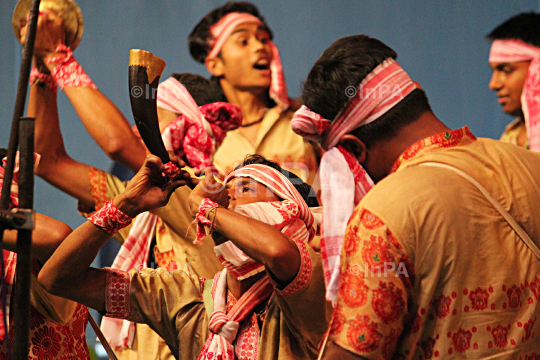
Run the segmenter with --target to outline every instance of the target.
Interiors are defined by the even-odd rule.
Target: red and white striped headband
[[[238,177],[248,177],[264,185],[282,199],[293,201],[298,205],[300,213],[299,216],[305,223],[309,232],[314,231],[313,229],[314,217],[307,204],[296,188],[293,185],[289,179],[280,172],[273,168],[262,164],[252,164],[238,169],[230,173],[226,178],[224,182],[226,184],[232,179]]]
[[[540,48],[530,45],[519,40],[511,39],[506,40],[494,40],[490,49],[489,62],[509,62],[528,61],[536,58],[540,58]]]
[[[257,17],[247,13],[233,12],[225,15],[216,23],[210,27],[210,32],[213,37],[209,54],[207,55],[207,59],[217,57],[226,41],[237,26],[246,23],[255,23],[260,26],[265,27],[262,21]],[[274,43],[270,41],[270,46],[272,50],[272,58],[270,62],[271,77],[270,96],[282,109],[288,108],[290,103],[278,49]]]
[[[378,66],[356,87],[351,86],[343,90],[354,95],[348,106],[337,115],[333,122],[315,113],[303,105],[295,114],[291,124],[293,131],[306,138],[322,142],[323,149],[328,150],[336,146],[342,136],[361,126],[366,125],[374,121],[390,110],[414,90],[418,87],[394,59],[388,58]]]
[[[519,40],[511,39],[509,40],[497,40],[493,41],[489,58],[489,62],[509,62],[530,61],[530,63],[521,96],[521,106],[525,122],[529,144],[529,149],[533,151],[540,152],[540,94],[538,89],[540,89],[540,48],[525,43]]]

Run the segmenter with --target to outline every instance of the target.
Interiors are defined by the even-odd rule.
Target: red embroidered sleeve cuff
[[[275,291],[279,294],[284,297],[291,296],[299,292],[307,287],[311,280],[312,272],[312,263],[310,255],[306,243],[302,241],[295,241],[295,242],[298,247],[300,251],[301,259],[301,265],[297,275],[293,281],[284,288],[285,289],[280,290],[276,288]]]
[[[131,315],[130,302],[130,288],[131,278],[129,273],[125,271],[109,268],[105,268],[107,272],[106,281],[106,291],[105,308],[107,317],[126,319]]]

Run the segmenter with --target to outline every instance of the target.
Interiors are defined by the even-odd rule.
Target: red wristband
[[[60,44],[56,50],[60,55],[47,60],[46,64],[57,63],[56,67],[50,72],[62,90],[68,87],[86,87],[94,89],[98,88],[92,81],[81,66],[73,56],[72,50],[68,47]]]
[[[88,218],[88,221],[101,228],[105,231],[110,234],[114,234],[123,228],[131,224],[133,218],[119,210],[116,206],[114,206],[111,199],[111,201],[106,202],[104,206],[92,216]]]
[[[38,70],[34,65],[32,69],[30,76],[30,84],[42,84],[52,90],[55,95],[57,94],[57,84],[52,75],[43,73]]]
[[[208,210],[212,209],[216,209],[221,206],[215,202],[205,197],[201,202],[198,213],[195,220],[197,224],[197,236],[193,244],[195,244],[203,240],[206,235],[210,234],[212,229],[216,224],[212,222],[215,220],[215,213],[212,221],[206,218],[206,214]],[[210,230],[207,234],[207,230],[206,232],[207,227]]]

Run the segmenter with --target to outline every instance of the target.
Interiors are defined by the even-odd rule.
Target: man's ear
[[[355,136],[350,134],[345,134],[347,135],[342,136],[338,144],[341,145],[353,154],[357,159],[360,164],[362,164],[366,161],[367,157],[367,148],[364,142],[359,139]]]
[[[223,61],[219,56],[217,57],[211,58],[207,58],[205,61],[205,65],[207,69],[211,74],[212,76],[219,77],[223,76],[223,71],[224,73],[223,66]]]

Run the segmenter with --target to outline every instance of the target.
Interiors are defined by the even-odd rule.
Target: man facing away
[[[303,91],[304,106],[296,113],[292,128],[306,137],[318,140],[326,152],[321,162],[322,204],[324,208],[322,248],[323,262],[329,275],[327,279],[327,297],[336,304],[323,359],[420,359],[464,357],[482,359],[531,359],[539,356],[540,312],[540,154],[494,140],[476,138],[467,127],[451,130],[433,114],[425,95],[394,59],[398,55],[381,41],[362,35],[339,39],[323,53],[310,72]],[[358,90],[351,99],[347,95],[351,86]]]
[[[487,37],[492,43],[489,60],[493,73],[489,86],[491,90],[495,91],[504,112],[516,118],[513,122],[508,125],[501,137],[501,141],[508,142],[540,153],[540,14],[531,12],[520,14],[509,19],[494,29]]]

